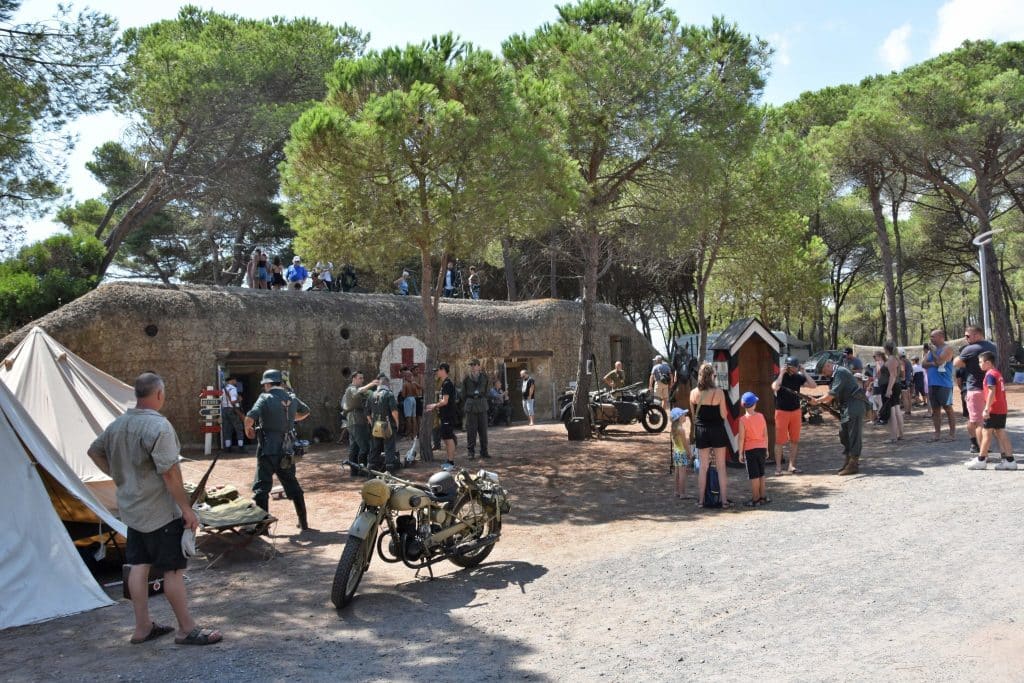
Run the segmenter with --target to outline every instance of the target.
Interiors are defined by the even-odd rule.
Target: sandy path
[[[925,442],[931,423],[917,416],[909,421],[910,442],[886,449],[882,430],[869,428],[862,476],[839,478],[830,474],[837,460],[834,422],[804,431],[805,475],[769,478],[770,508],[703,513],[664,495],[672,487],[664,473],[664,435],[632,434],[589,444],[575,456],[557,425],[494,431],[495,466],[516,498],[503,538],[485,566],[465,572],[442,565],[435,581],[414,580],[411,571],[374,561],[351,608],[338,613],[328,602],[329,583],[355,503],[355,483],[338,480],[336,452],[315,452],[303,466],[320,533],[294,536],[287,503],[273,502],[282,519],[274,543],[279,555],[265,562],[258,552],[230,556],[210,570],[191,570],[190,590],[202,622],[226,629],[228,641],[212,648],[177,648],[169,639],[133,648],[125,644],[132,615],[128,604],[0,633],[0,679],[168,680],[313,679],[325,680],[658,679],[671,678],[823,680],[827,679],[1020,680],[1024,674],[1024,587],[1017,576],[1022,544],[1018,526],[1024,503],[1024,472],[968,472],[962,467],[967,441],[962,434],[956,452]],[[217,473],[242,484],[252,458],[230,461]],[[749,492],[744,475],[732,470],[733,501],[743,501]],[[1020,450],[1024,416],[1011,415],[1011,431]],[[165,601],[154,599],[154,614],[169,620]]]

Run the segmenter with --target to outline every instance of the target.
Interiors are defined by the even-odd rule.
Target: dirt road
[[[374,561],[351,608],[337,613],[328,601],[329,583],[357,502],[357,484],[339,474],[339,451],[325,447],[308,456],[300,471],[318,532],[294,535],[294,516],[287,501],[272,501],[272,511],[282,518],[270,543],[224,557],[213,569],[190,569],[190,589],[200,622],[226,631],[225,643],[204,649],[175,646],[170,638],[140,646],[128,646],[132,610],[126,601],[106,609],[0,633],[0,680],[162,680],[633,680],[758,677],[769,680],[1021,680],[1024,674],[1024,586],[1019,577],[1022,546],[1019,522],[1024,505],[1024,472],[966,471],[966,429],[954,445],[927,442],[931,423],[918,412],[908,423],[908,440],[889,448],[882,429],[869,427],[861,476],[839,478],[830,473],[839,462],[834,422],[804,429],[802,474],[768,478],[770,507],[704,513],[672,497],[667,474],[667,436],[632,431],[578,447],[567,443],[560,424],[494,430],[491,462],[515,498],[502,540],[484,566],[463,572],[442,565],[435,581],[415,579],[410,571]],[[251,455],[220,463],[211,483],[247,484],[255,467]],[[1010,427],[1018,450],[1022,450],[1024,392],[1015,386]],[[732,499],[741,502],[749,493],[745,473],[731,469]],[[172,620],[164,600],[152,600],[158,621]],[[219,550],[213,538],[202,545],[210,553]],[[197,480],[202,466],[186,466]]]

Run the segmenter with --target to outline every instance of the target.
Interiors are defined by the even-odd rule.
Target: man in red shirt
[[[996,355],[990,351],[982,351],[978,358],[981,370],[985,372],[983,381],[984,397],[984,407],[982,413],[982,435],[979,455],[966,463],[967,469],[987,469],[987,457],[993,437],[998,441],[1002,456],[1001,461],[995,465],[995,469],[1004,470],[1017,470],[1017,465],[1012,454],[1012,446],[1005,429],[1008,408],[1006,397],[1004,379],[995,366]]]

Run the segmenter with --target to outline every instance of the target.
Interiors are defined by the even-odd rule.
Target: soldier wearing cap
[[[474,459],[478,434],[480,443],[480,454],[482,458],[489,458],[488,445],[487,422],[489,380],[486,373],[481,372],[481,364],[479,359],[473,358],[470,362],[469,372],[463,381],[464,414],[467,439],[468,459]]]
[[[777,476],[782,474],[782,465],[785,444],[789,444],[790,448],[788,463],[791,475],[801,473],[797,466],[797,460],[802,422],[802,415],[800,399],[800,392],[803,387],[814,389],[817,385],[814,380],[801,372],[798,359],[791,356],[786,358],[779,375],[772,384],[772,388],[776,393],[775,424],[776,430],[775,453],[776,468],[775,472]]]
[[[818,364],[817,372],[831,380],[829,391],[824,397],[811,399],[811,405],[824,405],[835,404],[841,408],[840,419],[840,440],[843,446],[845,459],[843,467],[838,471],[839,476],[857,474],[859,470],[859,461],[862,451],[863,426],[867,403],[863,389],[850,370],[837,364],[833,359],[825,358]]]
[[[251,439],[257,438],[256,424],[260,425],[257,443],[257,469],[256,478],[252,488],[256,505],[269,512],[269,497],[274,474],[278,478],[287,496],[294,504],[300,528],[304,530],[309,529],[303,491],[296,477],[295,464],[290,454],[284,454],[284,435],[293,429],[295,422],[306,419],[310,412],[307,405],[283,387],[282,373],[275,369],[267,369],[261,380],[263,391],[245,417],[245,434]]]

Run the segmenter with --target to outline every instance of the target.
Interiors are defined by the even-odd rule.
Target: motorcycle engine
[[[413,515],[400,515],[396,521],[396,529],[398,533],[399,541],[403,544],[404,556],[406,560],[414,561],[420,558],[424,551],[424,547],[423,543],[419,537],[417,531],[416,521]],[[393,538],[389,544],[389,552],[396,557],[400,557],[396,546],[396,542]]]

